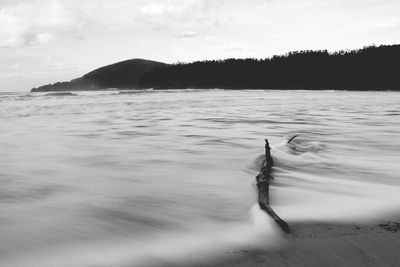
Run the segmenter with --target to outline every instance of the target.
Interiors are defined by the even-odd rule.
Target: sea
[[[400,212],[400,92],[372,92],[284,90],[110,90],[103,91],[85,91],[42,93],[0,93],[0,266],[24,267],[29,266],[51,267],[58,266],[151,266],[206,259],[229,257],[240,249],[275,249],[288,237],[258,206],[255,179],[263,161],[265,139],[269,140],[274,163],[270,192],[270,204],[277,214],[289,224],[315,222],[364,223]],[[288,145],[288,140],[295,135],[299,135]]]

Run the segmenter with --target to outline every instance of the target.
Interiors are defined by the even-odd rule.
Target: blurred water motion
[[[265,137],[269,138],[276,164],[274,185],[271,189],[271,203],[278,214],[288,221],[327,220],[351,220],[375,216],[399,208],[400,138],[400,94],[395,92],[293,91],[279,91],[169,90],[165,91],[137,91],[131,94],[116,91],[96,92],[75,92],[71,94],[0,94],[0,266],[40,266],[87,266],[94,264],[109,266],[128,258],[147,259],[152,257],[183,256],[191,250],[217,248],[223,251],[225,246],[237,244],[256,245],[261,230],[269,236],[268,243],[280,236],[256,206],[256,191],[253,184],[254,176],[259,170]],[[285,145],[285,140],[295,134],[301,134],[294,142],[295,149]]]

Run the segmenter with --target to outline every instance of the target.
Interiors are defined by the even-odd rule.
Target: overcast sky
[[[294,50],[309,49],[323,49],[334,50],[360,47],[372,44],[391,44],[400,43],[400,0],[228,0],[16,0],[0,0],[0,91],[27,91],[33,87],[55,82],[69,80],[101,66],[132,58],[144,58],[171,63],[192,60],[254,57],[261,58]]]

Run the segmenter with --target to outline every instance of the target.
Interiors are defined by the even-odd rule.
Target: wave
[[[26,254],[22,257],[3,261],[6,265],[22,267],[32,266],[32,260],[38,266],[48,267],[53,266],[65,267],[74,266],[144,266],[150,266],[164,262],[183,264],[189,260],[200,260],[206,258],[210,260],[221,259],[220,254],[228,256],[235,251],[244,247],[248,249],[271,249],[281,246],[285,240],[272,219],[259,209],[258,205],[254,205],[248,212],[253,224],[238,223],[215,225],[202,225],[202,231],[192,232],[169,232],[156,239],[152,239],[140,241],[127,238],[111,239],[98,242],[82,242],[71,245],[65,244],[61,247],[52,247]]]
[[[121,95],[128,95],[143,94],[155,92],[152,90],[130,90],[128,91],[119,91],[118,94]]]
[[[348,164],[345,159],[329,154],[329,147],[323,142],[305,139],[300,136],[289,143],[285,142],[272,146],[271,153],[274,159],[274,170],[273,175],[275,179],[272,182],[271,189],[274,196],[271,201],[275,204],[277,213],[293,221],[307,221],[314,220],[321,221],[338,220],[343,221],[359,219],[369,219],[388,212],[398,207],[397,203],[399,186],[386,185],[377,180],[373,182],[355,178],[358,174],[351,170],[343,170],[343,165]],[[259,168],[264,156],[259,156],[252,165],[253,169]]]
[[[52,93],[48,93],[43,96],[78,96],[78,94],[76,94],[69,92],[56,92]]]
[[[259,241],[275,243],[281,232],[266,214],[256,205],[256,188],[251,186],[263,161],[263,138],[266,134],[270,141],[275,165],[270,188],[271,207],[291,226],[298,222],[319,221],[344,222],[381,216],[399,206],[399,159],[398,125],[397,117],[386,115],[396,111],[398,94],[377,93],[373,96],[352,92],[340,92],[326,99],[325,92],[275,92],[224,91],[195,93],[164,91],[123,100],[124,96],[114,96],[118,91],[89,92],[80,90],[77,97],[45,97],[43,93],[29,93],[34,97],[1,96],[9,100],[1,102],[0,111],[3,128],[0,155],[3,179],[2,228],[6,242],[1,244],[1,266],[57,266],[114,266],[123,261],[152,266],[151,259],[158,258],[167,263],[191,255],[210,258],[217,251],[224,255],[237,244],[253,244]],[[289,145],[281,136],[301,132]],[[15,209],[26,211],[15,213]],[[266,231],[264,237],[259,231]],[[306,124],[293,124],[299,121]]]

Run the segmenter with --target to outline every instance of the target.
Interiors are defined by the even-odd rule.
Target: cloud
[[[206,23],[213,24],[218,16],[224,15],[219,13],[227,3],[227,0],[176,0],[156,1],[154,0],[149,3],[142,4],[138,16],[139,20],[152,23],[173,25],[177,26],[178,25],[182,26],[182,23],[186,23],[186,25],[191,24],[192,26]],[[237,5],[235,0],[234,2],[230,2],[230,7]]]
[[[178,32],[190,27],[198,27],[202,25],[213,25],[217,18],[216,11],[226,4],[227,0],[167,0],[163,1],[157,0],[125,0],[111,1],[89,0],[1,0],[0,7],[0,47],[11,47],[32,46],[47,43],[62,36],[75,40],[75,35],[86,36],[98,31],[119,31],[129,29],[133,29],[140,32],[150,29],[164,29],[169,28],[173,31]],[[184,33],[179,37],[184,38],[194,37]],[[65,33],[73,33],[68,35]]]
[[[176,36],[179,38],[186,39],[195,38],[199,36],[199,34],[197,32],[193,31],[184,31],[180,33]]]
[[[150,3],[143,6],[142,6],[140,10],[142,14],[152,16],[157,16],[169,14],[179,14],[183,12],[186,6],[182,5],[178,5],[169,3]]]
[[[388,18],[374,25],[376,29],[377,28],[381,28],[385,29],[388,28],[392,28],[400,26],[400,20],[397,18]]]
[[[59,32],[70,31],[78,28],[79,20],[76,16],[74,10],[68,8],[67,4],[61,1],[56,0],[52,1],[48,0],[43,0],[41,1],[35,0],[28,2],[22,2],[15,5],[4,7],[0,9],[0,46],[7,47],[14,47],[19,46],[41,44],[46,43],[54,39],[55,33]]]
[[[45,33],[40,33],[35,36],[36,37],[35,39],[35,43],[41,44],[49,42],[54,39],[54,35],[51,34],[47,32],[43,32]]]
[[[204,13],[217,9],[223,5],[227,0],[170,0],[168,1],[152,1],[154,2],[144,4],[140,9],[143,14],[152,16],[175,15],[183,15],[189,19],[190,15]]]
[[[247,49],[248,46],[244,44],[236,43],[225,43],[227,44],[222,44],[210,46],[210,48],[218,51],[233,52],[243,51],[243,50]]]

